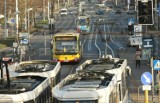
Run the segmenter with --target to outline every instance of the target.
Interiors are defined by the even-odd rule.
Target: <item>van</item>
[[[63,16],[64,15],[68,15],[68,10],[66,8],[62,8],[60,11],[60,15]]]

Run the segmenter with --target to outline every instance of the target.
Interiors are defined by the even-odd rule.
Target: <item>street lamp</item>
[[[34,10],[32,9],[34,8],[30,8],[27,10],[28,14],[28,29],[29,41],[30,39],[30,32],[29,34],[30,25],[29,27],[30,23],[29,12],[30,11]]]
[[[18,20],[19,22],[18,18],[18,14],[21,12],[19,11],[17,11],[13,14],[16,15],[16,32],[17,42],[19,45],[19,34],[18,31],[19,33],[18,29],[19,25]],[[16,10],[17,10],[17,9],[16,8]]]
[[[4,4],[5,2],[4,11],[5,24],[5,37],[8,37],[7,30],[7,16],[6,18],[7,14],[6,16],[7,9],[6,11],[6,4],[7,6],[6,0],[5,0]]]
[[[18,5],[18,0],[16,0],[16,12],[13,14],[16,14],[16,32],[17,36],[16,34],[17,42],[19,45],[19,37],[18,28],[19,24],[18,23],[18,17],[19,19],[18,14],[19,14]]]

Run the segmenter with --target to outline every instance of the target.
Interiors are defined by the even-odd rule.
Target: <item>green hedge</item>
[[[6,45],[2,44],[0,44],[0,50],[7,47]]]

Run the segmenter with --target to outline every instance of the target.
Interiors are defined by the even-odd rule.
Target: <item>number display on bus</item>
[[[71,37],[67,36],[69,37],[56,37],[55,40],[58,41],[62,41],[67,40],[65,41],[70,40],[76,40],[76,37],[69,36]]]

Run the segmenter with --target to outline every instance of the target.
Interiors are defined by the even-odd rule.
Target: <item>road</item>
[[[126,44],[127,40],[126,35],[122,36],[117,36],[106,34],[102,34],[104,35],[99,34],[97,28],[95,28],[95,24],[93,23],[92,23],[91,34],[87,35],[82,35],[82,49],[83,51],[82,62],[86,60],[87,59],[93,59],[98,58],[104,56],[102,55],[110,54],[116,57],[118,57],[118,50],[122,49],[126,50]],[[31,45],[32,54],[36,54],[31,57],[33,59],[51,59],[51,53],[50,44],[51,38],[50,34],[42,35],[42,33],[40,33],[35,35],[34,35],[31,40]],[[76,26],[75,22],[76,16],[74,15],[69,15],[67,16],[59,16],[57,20],[56,21],[56,29],[60,29],[62,31],[72,30],[76,30]],[[62,73],[62,78],[63,78],[73,71],[72,69],[79,65],[75,64],[77,65],[72,65],[72,63],[69,65],[63,65],[62,70],[62,72],[64,68],[65,70],[66,75]],[[98,26],[98,28],[100,28],[105,32],[113,32],[109,30],[111,26],[106,24],[103,24]],[[113,30],[116,31],[115,29],[116,29],[120,26],[115,26],[117,25],[113,26]],[[114,16],[113,14],[115,13],[111,12],[107,14],[109,15],[112,14],[110,18]],[[104,42],[103,39],[111,39],[107,42]],[[120,22],[122,22],[122,25],[126,25],[125,24],[121,19]],[[93,21],[98,18],[93,18]],[[46,42],[46,46],[45,44]]]
[[[115,12],[111,10],[112,11],[108,11],[104,18],[105,20],[110,22],[103,23],[97,26],[96,27],[94,22],[99,16],[94,17],[92,18],[91,33],[88,35],[81,35],[82,37],[82,47],[83,53],[81,62],[79,64],[73,63],[62,63],[61,75],[61,79],[65,78],[68,74],[73,73],[75,72],[75,68],[88,59],[94,59],[102,57],[103,55],[110,54],[114,57],[118,57],[123,58],[128,60],[128,64],[132,69],[132,76],[128,78],[129,92],[129,94],[133,103],[137,103],[138,101],[137,95],[138,91],[138,90],[142,85],[140,78],[142,74],[142,73],[147,71],[151,72],[151,71],[150,67],[146,64],[146,62],[142,63],[141,69],[135,69],[134,64],[134,59],[135,49],[134,47],[128,48],[127,49],[128,36],[127,34],[119,35],[115,35],[111,33],[114,32],[120,32],[124,31],[128,24],[128,18],[133,18],[136,16],[132,15],[127,15],[126,13],[120,14],[115,14]],[[31,48],[29,53],[31,57],[30,59],[34,60],[37,59],[47,59],[51,60],[51,50],[50,46],[51,36],[48,32],[48,30],[46,30],[46,35],[42,35],[42,33],[37,33],[31,37]],[[56,29],[58,29],[62,31],[76,30],[76,26],[75,22],[76,16],[74,15],[70,15],[66,16],[58,16],[58,18],[56,21]],[[144,94],[142,90],[140,92],[139,103],[142,103],[144,100]],[[150,100],[149,98],[150,103],[151,103],[152,99],[151,95],[151,91],[149,92]],[[106,34],[100,34],[98,31],[100,30]],[[91,14],[94,15],[94,13],[92,10]]]

